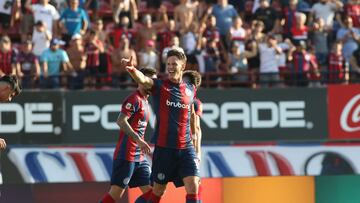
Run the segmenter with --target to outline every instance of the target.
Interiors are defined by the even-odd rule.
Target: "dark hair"
[[[146,76],[150,77],[154,75],[157,75],[157,73],[155,69],[149,68],[141,68],[140,71],[141,72]]]
[[[187,58],[184,52],[178,48],[173,48],[175,49],[171,49],[169,52],[168,50],[167,57],[168,58],[172,56],[175,56],[176,57],[180,60],[182,60],[186,65]]]
[[[188,77],[191,84],[192,84],[197,88],[199,88],[201,84],[202,78],[200,73],[196,71],[192,70],[185,70],[183,74],[183,78],[186,77]]]
[[[11,87],[11,89],[15,92],[15,96],[19,95],[21,93],[22,89],[22,87],[16,75],[6,75],[0,78],[0,82],[4,82],[8,83]]]

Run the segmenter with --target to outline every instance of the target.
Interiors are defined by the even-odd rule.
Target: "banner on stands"
[[[344,140],[349,139],[360,139],[360,85],[329,85],[328,89],[329,105],[328,103],[329,121],[329,134],[331,139],[340,139]]]
[[[309,140],[322,139],[326,138],[328,134],[327,127],[326,89],[318,88],[304,90],[289,88],[287,89],[261,89],[257,90],[243,89],[215,90],[203,90],[199,91],[198,96],[203,102],[203,113],[201,125],[203,132],[203,139],[207,141],[225,141],[262,140]]]
[[[63,110],[63,105],[62,92],[58,91],[46,91],[42,90],[41,92],[34,91],[30,92],[25,91],[19,96],[15,98],[13,102],[9,103],[2,103],[0,106],[0,137],[5,138],[9,144],[16,143],[20,143],[24,144],[29,143],[52,143],[61,142],[63,133],[65,131],[62,118]]]
[[[350,145],[327,146],[315,145],[301,145],[297,146],[293,145],[286,146],[260,145],[252,146],[226,146],[222,147],[210,146],[204,146],[202,149],[201,167],[200,165],[201,177],[240,177],[263,176],[302,176],[307,175],[311,176],[326,175],[360,174],[360,145]],[[114,147],[67,147],[65,148],[11,148],[8,157],[26,183],[81,182],[87,182],[110,181],[112,166],[112,159]],[[9,178],[7,173],[5,169],[3,176]],[[147,157],[151,162],[151,158]]]

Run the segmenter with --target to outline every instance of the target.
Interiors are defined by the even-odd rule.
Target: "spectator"
[[[290,85],[301,86],[308,86],[309,81],[308,80],[308,75],[310,67],[310,57],[306,51],[306,45],[305,41],[298,41],[296,42],[295,43],[296,47],[295,49],[291,49],[289,53],[288,59],[290,62],[290,81],[288,81],[289,86]]]
[[[112,72],[113,76],[112,77],[113,87],[117,88],[119,87],[124,88],[127,86],[123,84],[127,82],[130,80],[130,79],[127,72],[126,71],[122,65],[121,62],[123,58],[128,58],[126,59],[132,58],[133,65],[137,67],[137,57],[135,51],[130,47],[130,43],[128,38],[124,34],[121,39],[121,45],[118,49],[114,50],[111,56],[112,62]]]
[[[227,36],[229,32],[231,25],[232,27],[234,17],[238,16],[237,12],[233,6],[233,5],[228,4],[228,0],[217,0],[217,4],[213,5],[212,10],[212,15],[214,15],[216,19],[216,25],[219,30],[221,41],[221,42],[226,49],[227,51],[229,47],[228,48],[229,43],[227,41]]]
[[[289,6],[286,6],[283,10],[283,17],[284,21],[283,32],[285,38],[290,38],[291,36],[291,31],[296,25],[296,16],[297,10],[298,0],[290,0],[289,2]]]
[[[220,34],[218,28],[216,26],[216,17],[214,15],[210,15],[207,20],[206,27],[204,31],[203,36],[207,38],[209,40],[213,40],[218,44],[220,41]]]
[[[354,27],[359,28],[360,28],[360,4],[359,0],[348,0],[344,7],[344,14],[345,14],[351,17],[353,22]]]
[[[179,47],[180,44],[179,37],[175,36],[174,35],[171,39],[171,43],[170,41],[169,46],[164,48],[162,52],[161,59],[162,65],[161,63],[162,67],[160,73],[164,73],[165,71],[167,55],[167,52],[177,47]]]
[[[282,53],[282,49],[277,45],[277,41],[275,36],[270,34],[267,37],[266,43],[260,43],[259,45],[260,67],[260,84],[264,86],[278,86],[277,82],[279,81],[279,72],[277,56],[278,54]]]
[[[313,27],[311,35],[311,44],[313,44],[315,48],[315,53],[316,57],[321,69],[323,69],[327,63],[328,59],[328,51],[329,53],[328,46],[328,33],[325,29],[324,25],[324,20],[321,18],[317,18],[314,24],[313,23]]]
[[[69,47],[66,51],[68,56],[69,56],[69,60],[72,65],[75,72],[75,74],[70,77],[69,85],[70,89],[83,89],[84,85],[84,78],[86,74],[85,71],[86,66],[87,54],[86,54],[83,40],[82,36],[79,34],[75,34],[70,42],[70,46]]]
[[[62,49],[59,47],[65,45],[65,42],[60,40],[56,38],[53,38],[50,43],[50,48],[47,49],[43,52],[41,56],[42,68],[40,78],[40,86],[43,88],[59,88],[60,86],[60,75],[63,74],[67,73],[68,71],[72,70],[72,66],[69,60],[69,58],[66,52]]]
[[[83,8],[83,9],[91,12],[91,19],[94,20],[98,19],[99,17],[98,11],[99,11],[100,4],[99,0],[86,0],[85,4]]]
[[[46,29],[52,33],[57,33],[57,21],[59,20],[60,16],[58,12],[54,6],[50,4],[49,5],[49,0],[40,0],[40,4],[31,4],[31,0],[27,0],[26,4],[26,8],[33,13],[34,19],[35,22],[42,21],[42,22],[45,26]]]
[[[337,35],[337,40],[341,40],[343,44],[343,48],[342,52],[344,57],[345,57],[346,62],[349,62],[353,52],[358,48],[358,43],[360,43],[360,31],[358,28],[354,28],[353,25],[352,19],[350,16],[346,16],[344,22],[344,27],[338,30]]]
[[[245,49],[245,45],[244,43],[246,38],[247,38],[245,29],[242,27],[243,23],[241,17],[238,16],[234,18],[232,27],[230,28],[229,33],[229,38],[231,42],[236,43],[237,46],[240,50],[242,53]]]
[[[40,57],[44,50],[46,50],[50,45],[50,40],[52,39],[52,35],[50,31],[46,29],[46,28],[42,21],[37,21],[35,25],[35,26],[32,37],[33,47],[33,52],[40,60]]]
[[[159,10],[160,11],[163,18],[163,21],[161,21],[153,23],[152,20],[151,15],[147,14],[146,13],[143,17],[143,26],[139,28],[142,32],[138,32],[137,38],[138,37],[137,43],[138,49],[136,50],[144,50],[147,46],[147,41],[150,40],[156,41],[157,37],[157,31],[160,30],[167,25],[168,19],[166,11],[166,9],[163,5]]]
[[[99,73],[100,58],[100,54],[104,52],[104,45],[100,39],[98,38],[98,34],[95,30],[90,30],[86,40],[87,40],[85,46],[85,50],[87,54],[87,63],[86,61],[87,68],[86,66],[87,76],[85,82],[86,86],[91,87],[89,88],[94,88],[96,83],[98,79]]]
[[[360,82],[360,51],[360,47],[357,47],[359,48],[355,51],[354,51],[352,56],[350,60],[350,67],[352,71],[351,80],[358,83]]]
[[[61,15],[60,19],[59,26],[62,32],[62,39],[66,42],[67,46],[70,40],[71,40],[73,35],[78,34],[84,35],[85,34],[89,24],[87,15],[85,11],[81,8],[79,6],[79,0],[70,0],[70,7],[64,10],[64,11]]]
[[[138,11],[137,4],[135,0],[111,0],[110,2],[111,8],[112,6],[113,19],[116,25],[120,23],[120,19],[125,16],[130,20],[129,23],[129,28],[133,28],[134,25],[136,20],[138,19]]]
[[[190,27],[192,22],[193,22],[196,20],[195,15],[196,4],[195,3],[191,3],[191,1],[185,0],[180,0],[180,4],[175,7],[174,12],[174,18],[176,26],[176,29],[180,31],[180,33],[183,33],[187,31]]]
[[[253,46],[251,52],[245,50],[240,48],[238,44],[234,42],[231,47],[231,52],[229,55],[229,60],[231,64],[231,73],[235,73],[236,74],[234,77],[235,80],[244,84],[247,85],[249,84],[249,76],[248,63],[247,58],[249,58],[253,57],[257,54],[256,45]]]
[[[294,42],[304,41],[308,39],[308,29],[306,25],[305,26],[306,20],[306,15],[302,13],[298,12],[295,14],[296,18],[296,25],[291,30],[292,38]]]
[[[342,53],[343,45],[342,41],[336,41],[333,45],[332,51],[329,55],[329,63],[327,73],[327,82],[330,83],[344,83],[348,81],[348,68],[346,65],[345,58]]]
[[[158,42],[159,47],[159,51],[162,52],[163,52],[164,48],[170,46],[172,42],[171,41],[174,36],[179,36],[180,33],[176,30],[176,28],[175,21],[171,19],[169,20],[168,21],[167,26],[157,34],[158,38],[157,40],[159,43]]]
[[[112,25],[115,26],[111,31],[107,31],[110,33],[109,36],[109,40],[112,46],[116,49],[123,45],[120,44],[121,39],[123,35],[126,35],[130,42],[130,44],[133,40],[136,34],[129,29],[129,24],[130,22],[128,17],[127,16],[123,16],[121,19],[120,24],[118,25]]]
[[[148,40],[147,42],[147,46],[145,50],[140,52],[139,55],[139,67],[143,68],[147,68],[154,69],[157,71],[155,72],[159,72],[159,67],[160,69],[159,62],[159,57],[155,50],[155,44],[153,40]]]
[[[14,49],[13,48],[12,50],[11,41],[9,37],[5,35],[6,36],[1,37],[0,42],[0,77],[5,75],[14,74],[15,74],[16,70],[16,63],[17,51]]]
[[[342,2],[339,0],[331,0],[333,1],[325,0],[319,0],[319,2],[315,3],[312,7],[310,13],[310,20],[308,21],[312,22],[313,21],[312,19],[322,18],[325,22],[325,29],[328,30],[332,30],[333,26],[333,20],[335,16],[335,12],[341,10],[343,6]]]
[[[29,39],[29,36],[31,36],[35,22],[34,21],[33,15],[26,7],[26,0],[21,0],[21,15],[19,33],[20,31],[21,41],[23,42]]]
[[[35,86],[35,82],[38,81],[40,72],[40,67],[38,58],[32,53],[32,41],[28,40],[24,42],[23,41],[21,48],[21,50],[17,57],[17,61],[16,65],[17,69],[17,74],[22,80],[22,84],[23,88],[32,88]]]
[[[263,22],[265,26],[265,30],[263,31],[266,33],[270,33],[275,34],[279,32],[280,26],[280,20],[279,15],[274,9],[270,7],[268,0],[260,0],[260,6],[256,11],[254,14],[254,18]]]
[[[0,33],[5,34],[7,33],[9,28],[14,25],[14,22],[20,18],[20,14],[21,12],[20,7],[21,3],[20,0],[11,0],[13,1],[5,0],[0,0]]]
[[[218,73],[219,71],[220,55],[218,47],[216,41],[212,39],[212,40],[207,41],[207,45],[206,46],[204,59],[205,65],[205,72],[208,73]],[[210,80],[214,81],[218,79],[217,78],[216,76],[212,76],[211,78],[210,76]]]

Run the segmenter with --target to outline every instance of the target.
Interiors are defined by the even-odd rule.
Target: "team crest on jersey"
[[[159,180],[164,180],[165,178],[165,174],[163,173],[159,173],[158,172],[157,177]]]
[[[131,103],[127,103],[125,107],[127,110],[130,110],[132,106],[132,104]]]
[[[185,89],[185,94],[188,96],[192,96],[192,91],[188,88]]]
[[[126,177],[125,179],[124,177],[123,184],[126,185],[130,182],[130,178],[129,177]]]

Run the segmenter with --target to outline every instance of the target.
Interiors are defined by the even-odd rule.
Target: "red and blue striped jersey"
[[[122,104],[121,113],[125,115],[129,118],[128,121],[134,131],[143,139],[148,122],[149,118],[149,107],[147,99],[138,91],[137,91],[132,94],[128,96]],[[143,160],[144,158],[143,154],[141,150],[133,139],[127,135],[120,129],[119,139],[118,140],[114,154],[114,159],[126,159],[124,160],[139,162]]]
[[[201,100],[196,97],[194,99],[194,106],[195,114],[199,116],[200,118],[202,115],[203,111],[202,104]]]
[[[157,146],[169,148],[182,149],[192,147],[190,124],[191,113],[191,109],[196,93],[196,88],[192,84],[183,82],[176,84],[167,79],[163,80],[155,79],[152,90],[153,100],[153,109],[156,115],[156,124],[154,134],[151,141]]]

